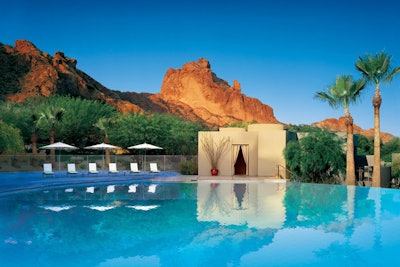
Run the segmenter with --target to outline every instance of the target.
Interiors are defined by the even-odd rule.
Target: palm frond
[[[361,92],[365,87],[366,81],[365,79],[361,79],[353,82],[351,75],[343,75],[337,77],[334,84],[328,87],[326,92],[317,92],[314,97],[323,101],[327,101],[332,108],[337,108],[340,106],[344,107],[347,114],[348,112],[348,108],[349,104],[357,102],[360,98]]]
[[[396,74],[400,72],[398,68],[391,70],[391,64],[392,56],[388,55],[383,51],[374,55],[367,54],[364,56],[360,56],[357,62],[355,63],[356,69],[360,71],[367,82],[371,82],[378,86],[382,81],[390,82]]]
[[[325,102],[328,102],[329,105],[334,108],[337,108],[338,106],[337,100],[331,95],[330,95],[325,92],[317,92],[314,97],[316,99],[318,99]]]

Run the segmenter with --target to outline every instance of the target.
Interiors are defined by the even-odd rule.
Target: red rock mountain
[[[105,101],[115,106],[122,112],[141,111],[174,114],[187,119],[200,122],[209,126],[223,126],[232,122],[250,122],[279,123],[274,116],[272,108],[256,99],[242,94],[239,82],[235,81],[232,87],[227,82],[217,77],[211,70],[209,62],[203,59],[185,64],[182,69],[170,69],[166,72],[160,93],[154,94],[127,92],[122,92],[108,89],[77,68],[77,60],[66,57],[63,52],[56,52],[54,56],[41,51],[28,41],[17,40],[14,47],[0,44],[0,53],[1,59],[8,63],[12,62],[19,67],[23,66],[25,71],[17,77],[18,83],[10,87],[12,92],[2,96],[4,100],[20,102],[31,96],[49,96],[54,94],[78,96],[89,99]]]
[[[22,40],[17,40],[14,47],[0,43],[0,98],[9,101],[21,102],[31,96],[43,96],[47,97],[53,94],[76,96],[88,99],[105,101],[113,105],[122,112],[150,112],[174,114],[183,118],[202,123],[210,127],[224,126],[229,123],[241,122],[278,123],[271,107],[241,93],[240,83],[236,80],[231,87],[227,81],[221,79],[211,70],[210,63],[205,59],[200,59],[196,62],[185,63],[181,69],[169,69],[165,74],[160,93],[156,94],[128,92],[122,92],[108,89],[82,71],[76,68],[77,60],[67,57],[61,52],[56,52],[53,56],[41,51],[28,41]],[[338,119],[328,119],[312,125],[336,131],[345,131],[344,118]],[[366,131],[355,125],[355,133],[360,133],[370,137],[374,134],[372,129]],[[394,137],[389,134],[381,133],[384,143]]]
[[[155,101],[160,100],[165,102],[168,106],[177,109],[181,109],[177,112],[187,112],[201,118],[212,125],[222,126],[232,122],[243,122],[279,123],[274,116],[272,108],[262,103],[257,99],[248,97],[241,93],[240,83],[235,81],[232,87],[225,81],[217,77],[212,71],[210,67],[210,63],[205,59],[199,59],[198,62],[191,62],[186,64],[180,69],[169,69],[166,73],[162,85],[160,93],[149,97]]]
[[[347,131],[345,123],[345,118],[343,117],[338,118],[340,119],[330,118],[326,119],[322,121],[313,123],[312,126],[318,127],[321,128],[325,128],[332,131],[340,131],[345,132]],[[354,134],[361,134],[367,137],[373,137],[374,133],[374,129],[364,130],[355,124],[353,127]],[[388,142],[394,138],[394,136],[388,133],[381,132],[380,135],[381,138],[383,143],[387,143]]]

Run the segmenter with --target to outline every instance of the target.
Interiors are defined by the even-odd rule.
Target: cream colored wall
[[[276,176],[278,171],[277,165],[285,166],[286,165],[283,154],[283,149],[285,148],[287,140],[287,136],[286,132],[281,124],[255,124],[249,126],[248,131],[253,133],[253,131],[258,133],[258,144],[259,148],[258,155],[258,176],[268,176],[266,177]]]
[[[258,155],[258,176],[276,176],[278,171],[278,165],[285,166],[285,162],[283,154],[283,150],[286,145],[286,131],[271,131],[269,132],[263,131],[259,133],[259,147],[260,147]]]
[[[211,134],[218,140],[219,138],[228,137],[230,138],[230,143],[227,150],[222,156],[219,162],[219,175],[228,176],[233,175],[234,170],[232,160],[232,144],[244,144],[248,145],[249,149],[249,176],[257,176],[257,165],[258,143],[258,137],[257,133],[252,133],[246,132],[246,130],[242,128],[220,128],[220,131],[200,131],[198,135],[199,140],[198,153],[198,174],[202,176],[209,176],[210,174],[211,166],[203,149],[200,141],[205,134]]]
[[[201,176],[210,176],[211,166],[203,149],[200,141],[205,134],[211,134],[217,139],[225,137],[230,137],[230,143],[228,148],[219,161],[219,175],[224,176],[230,176],[234,174],[233,158],[232,153],[232,145],[237,144],[244,145],[248,145],[249,150],[248,169],[249,176],[277,176],[277,165],[286,166],[283,155],[283,151],[287,142],[287,132],[283,129],[283,125],[279,124],[254,124],[248,126],[248,131],[242,128],[222,128],[218,131],[200,131],[198,134],[199,141],[198,152],[198,174]]]

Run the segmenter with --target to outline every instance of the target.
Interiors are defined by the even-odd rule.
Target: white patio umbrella
[[[160,149],[164,149],[161,147],[150,144],[146,143],[146,142],[141,144],[128,147],[128,149],[135,149],[144,150],[144,163],[143,170],[145,170],[146,156],[146,152],[147,150]]]
[[[100,144],[93,145],[91,146],[85,147],[85,149],[100,150],[104,150],[104,152],[105,154],[105,150],[118,149],[120,149],[120,147],[104,143],[100,143]],[[105,165],[105,164],[104,153],[103,155],[103,169]]]
[[[40,147],[39,149],[50,149],[59,150],[58,157],[58,168],[60,171],[60,150],[73,150],[78,149],[77,147],[61,142],[57,142],[55,143]]]

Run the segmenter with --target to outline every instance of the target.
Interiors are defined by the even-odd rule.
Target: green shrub
[[[180,173],[183,175],[197,175],[198,173],[198,167],[197,162],[193,161],[195,160],[190,160],[188,161],[183,161],[180,166]]]
[[[392,176],[395,178],[400,178],[400,157],[399,157],[395,159],[394,159],[392,163],[392,167],[391,172],[392,170]]]
[[[317,129],[312,132],[309,132],[306,136],[301,138],[297,141],[289,141],[284,151],[284,155],[288,169],[292,172],[296,174],[296,177],[300,177],[298,180],[302,182],[321,183],[329,183],[333,184],[342,183],[342,177],[345,172],[346,160],[346,156],[342,148],[342,140],[338,138],[335,134],[326,130]]]
[[[24,145],[22,137],[19,129],[15,128],[12,126],[7,124],[0,120],[0,154],[4,153],[8,153],[23,152],[24,150]]]

